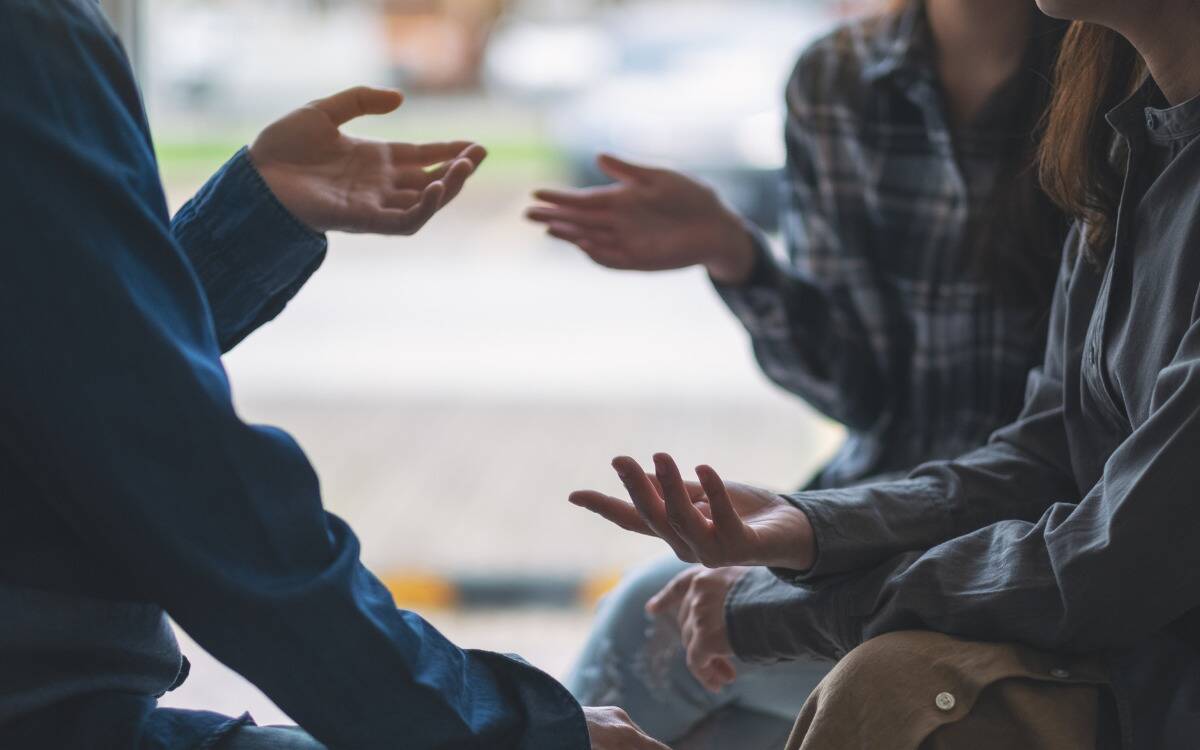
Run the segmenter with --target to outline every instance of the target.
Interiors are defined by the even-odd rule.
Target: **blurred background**
[[[711,181],[730,202],[767,229],[773,227],[782,159],[782,88],[799,49],[864,2],[806,0],[105,0],[130,49],[143,85],[169,197],[176,207],[263,125],[305,101],[360,83],[400,87],[410,97],[399,114],[353,125],[358,134],[409,141],[469,138],[485,144],[492,154],[462,196],[414,239],[334,236],[328,262],[280,318],[226,357],[239,409],[247,420],[284,426],[298,438],[321,474],[326,504],[358,529],[368,564],[384,577],[401,605],[417,609],[462,645],[515,652],[561,676],[584,638],[595,600],[624,570],[668,551],[663,545],[618,530],[565,502],[573,488],[619,489],[608,462],[622,452],[645,460],[655,451],[670,451],[686,466],[709,462],[729,478],[786,490],[796,487],[830,454],[840,435],[837,428],[767,382],[755,366],[745,335],[698,270],[639,276],[605,271],[520,218],[533,188],[598,182],[592,159],[599,149],[684,170]],[[166,703],[238,713],[249,708],[262,724],[287,718],[245,682],[187,643],[193,676]]]

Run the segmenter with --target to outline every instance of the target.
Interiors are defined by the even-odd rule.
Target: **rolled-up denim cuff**
[[[227,349],[264,322],[276,316],[323,261],[327,247],[326,237],[308,228],[280,202],[250,160],[248,150],[243,148],[206,183],[191,201],[182,208],[173,221],[173,233],[186,252],[208,296],[222,348]]]

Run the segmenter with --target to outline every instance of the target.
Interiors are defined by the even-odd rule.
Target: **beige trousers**
[[[787,746],[788,750],[1091,750],[1096,746],[1097,715],[1101,693],[1108,681],[1098,659],[1056,655],[1012,644],[974,642],[926,631],[891,633],[869,641],[845,656],[818,686],[804,706]]]

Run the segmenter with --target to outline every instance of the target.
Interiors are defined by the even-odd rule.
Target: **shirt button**
[[[1057,679],[1068,679],[1071,675],[1069,671],[1065,669],[1061,668],[1055,668],[1050,671],[1051,676]]]
[[[945,712],[951,711],[956,706],[956,699],[950,692],[940,692],[935,699],[935,704],[938,709]]]

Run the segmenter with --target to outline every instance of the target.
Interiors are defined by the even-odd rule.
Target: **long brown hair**
[[[1114,223],[1124,175],[1124,155],[1118,151],[1118,140],[1102,116],[1132,93],[1145,76],[1145,65],[1136,50],[1120,34],[1098,25],[1076,22],[1068,30],[1055,69],[1055,87],[1038,156],[1040,177],[1044,190],[1060,208],[1084,227],[1084,255],[1093,262],[1105,255],[1113,240]]]

